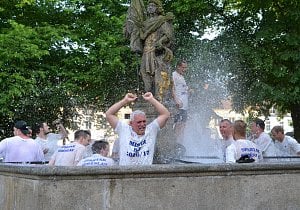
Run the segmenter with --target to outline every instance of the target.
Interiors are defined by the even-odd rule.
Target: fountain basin
[[[19,210],[36,209],[137,209],[233,209],[300,209],[300,162],[284,162],[284,163],[218,164],[157,164],[150,166],[116,166],[104,168],[92,167],[51,167],[44,165],[18,165],[0,164],[0,205],[2,209],[14,209]]]

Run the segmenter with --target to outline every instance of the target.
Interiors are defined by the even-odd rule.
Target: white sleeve
[[[257,142],[259,144],[257,144],[259,148],[262,153],[265,152],[268,147],[271,143],[272,141],[271,137],[270,137],[266,135],[265,135],[259,140],[261,141]]]
[[[227,147],[226,150],[226,163],[236,163],[235,154],[235,149],[234,145],[231,145]]]
[[[298,141],[292,138],[289,138],[289,140],[292,150],[294,150],[295,153],[299,153],[300,151],[300,144],[297,142]]]

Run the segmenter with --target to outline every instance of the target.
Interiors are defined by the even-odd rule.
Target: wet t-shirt
[[[115,163],[113,159],[106,157],[103,156],[99,154],[94,154],[91,156],[83,159],[76,165],[79,166],[110,166],[115,165]]]
[[[172,73],[172,77],[174,85],[174,91],[177,99],[181,101],[183,106],[179,109],[188,110],[188,87],[185,81],[184,77],[177,72],[176,71]]]
[[[54,165],[57,166],[76,166],[81,159],[83,159],[84,155],[86,152],[86,147],[83,145],[76,142],[74,142],[67,145],[64,145],[57,149],[57,150],[50,159],[55,161]]]
[[[300,144],[293,138],[289,136],[285,135],[284,140],[281,142],[280,142],[276,140],[275,143],[275,147],[279,150],[277,150],[279,154],[277,155],[280,156],[287,156],[285,157],[292,156],[296,156],[299,151],[300,153]]]
[[[7,138],[1,141],[0,144],[0,154],[4,159],[3,163],[4,162],[27,162],[40,161],[44,161],[44,155],[41,146],[36,143],[33,139],[24,139],[18,136],[14,136],[14,137]]]
[[[233,143],[226,148],[226,163],[234,163],[242,157],[247,156],[250,158],[255,160],[255,162],[257,162],[262,159],[262,155],[257,145],[250,141],[245,139],[240,139],[233,142]]]
[[[60,134],[49,133],[48,135],[47,133],[47,139],[43,139],[39,137],[36,137],[35,141],[41,146],[43,150],[46,149],[48,150],[46,154],[44,154],[45,156],[45,160],[48,161],[49,161],[51,157],[58,148],[63,145],[58,141],[62,139],[62,135]]]
[[[115,130],[119,136],[119,165],[151,165],[153,161],[154,152],[154,148],[158,132],[160,128],[157,120],[155,120],[148,125],[147,125],[144,136],[138,136],[132,129],[129,125],[119,120]]]

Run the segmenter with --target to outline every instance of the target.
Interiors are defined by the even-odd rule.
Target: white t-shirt
[[[226,163],[236,163],[236,160],[238,160],[242,157],[247,155],[251,158],[255,160],[255,162],[257,162],[262,159],[262,156],[260,151],[257,146],[257,145],[250,141],[245,139],[238,139],[240,140],[235,140],[232,144],[227,147],[226,152]]]
[[[226,140],[224,139],[219,139],[218,142],[217,146],[220,148],[216,148],[219,150],[217,151],[221,151],[223,160],[224,160],[225,163],[226,159],[226,151],[227,147],[231,145],[234,141],[233,137],[231,138]]]
[[[277,152],[279,152],[278,156],[297,156],[297,152],[300,152],[300,144],[293,138],[289,136],[285,135],[283,142],[275,141],[275,146],[279,151]]]
[[[0,153],[3,158],[4,158],[3,162],[27,162],[40,161],[44,161],[44,155],[42,149],[39,144],[38,144],[32,139],[24,139],[18,136],[14,136],[14,137],[7,138],[1,141],[0,144]]]
[[[43,139],[37,136],[35,140],[40,146],[41,144],[42,150],[47,149],[48,149],[48,151],[45,155],[45,160],[48,161],[52,158],[51,157],[58,148],[63,145],[58,141],[62,139],[62,135],[60,134],[51,133],[47,134],[47,139]]]
[[[119,136],[119,165],[151,165],[153,161],[154,152],[154,148],[158,132],[160,129],[159,125],[156,119],[148,125],[147,125],[144,136],[139,136],[133,131],[131,126],[119,120],[115,130]]]
[[[112,157],[118,164],[119,160],[119,149],[120,151],[119,146],[120,148],[119,142],[119,138],[117,138],[114,142],[112,150]]]
[[[111,166],[115,165],[115,163],[113,159],[106,157],[103,156],[99,154],[94,154],[91,156],[83,159],[76,165],[79,166]]]
[[[272,141],[271,137],[267,134],[268,133],[263,132],[258,136],[260,137],[253,139],[253,141],[258,147],[263,154],[264,156],[264,153],[268,148]]]
[[[188,110],[188,86],[186,84],[184,77],[181,75],[176,71],[175,70],[172,74],[172,77],[174,85],[174,93],[177,99],[178,99],[182,102],[183,106],[180,109]]]
[[[82,160],[86,151],[86,147],[83,145],[76,142],[74,142],[67,145],[64,145],[57,149],[56,151],[51,158],[51,160],[55,160],[54,166],[76,166],[80,160]]]
[[[117,138],[114,142],[112,150],[112,153],[117,153],[118,155],[119,151],[119,146],[120,148],[119,143],[119,138]]]

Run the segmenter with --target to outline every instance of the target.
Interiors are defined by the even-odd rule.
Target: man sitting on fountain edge
[[[120,101],[116,103],[109,108],[106,113],[106,117],[109,123],[119,136],[119,141],[120,145],[119,152],[119,165],[151,165],[153,161],[154,152],[157,135],[159,130],[164,127],[167,121],[170,116],[170,114],[166,107],[153,97],[152,92],[148,92],[143,95],[144,100],[148,101],[149,103],[153,105],[159,114],[157,118],[148,125],[146,123],[146,114],[139,110],[137,110],[131,113],[129,125],[119,120],[115,114],[124,106],[129,103],[134,102],[137,98],[136,94],[129,93]]]

